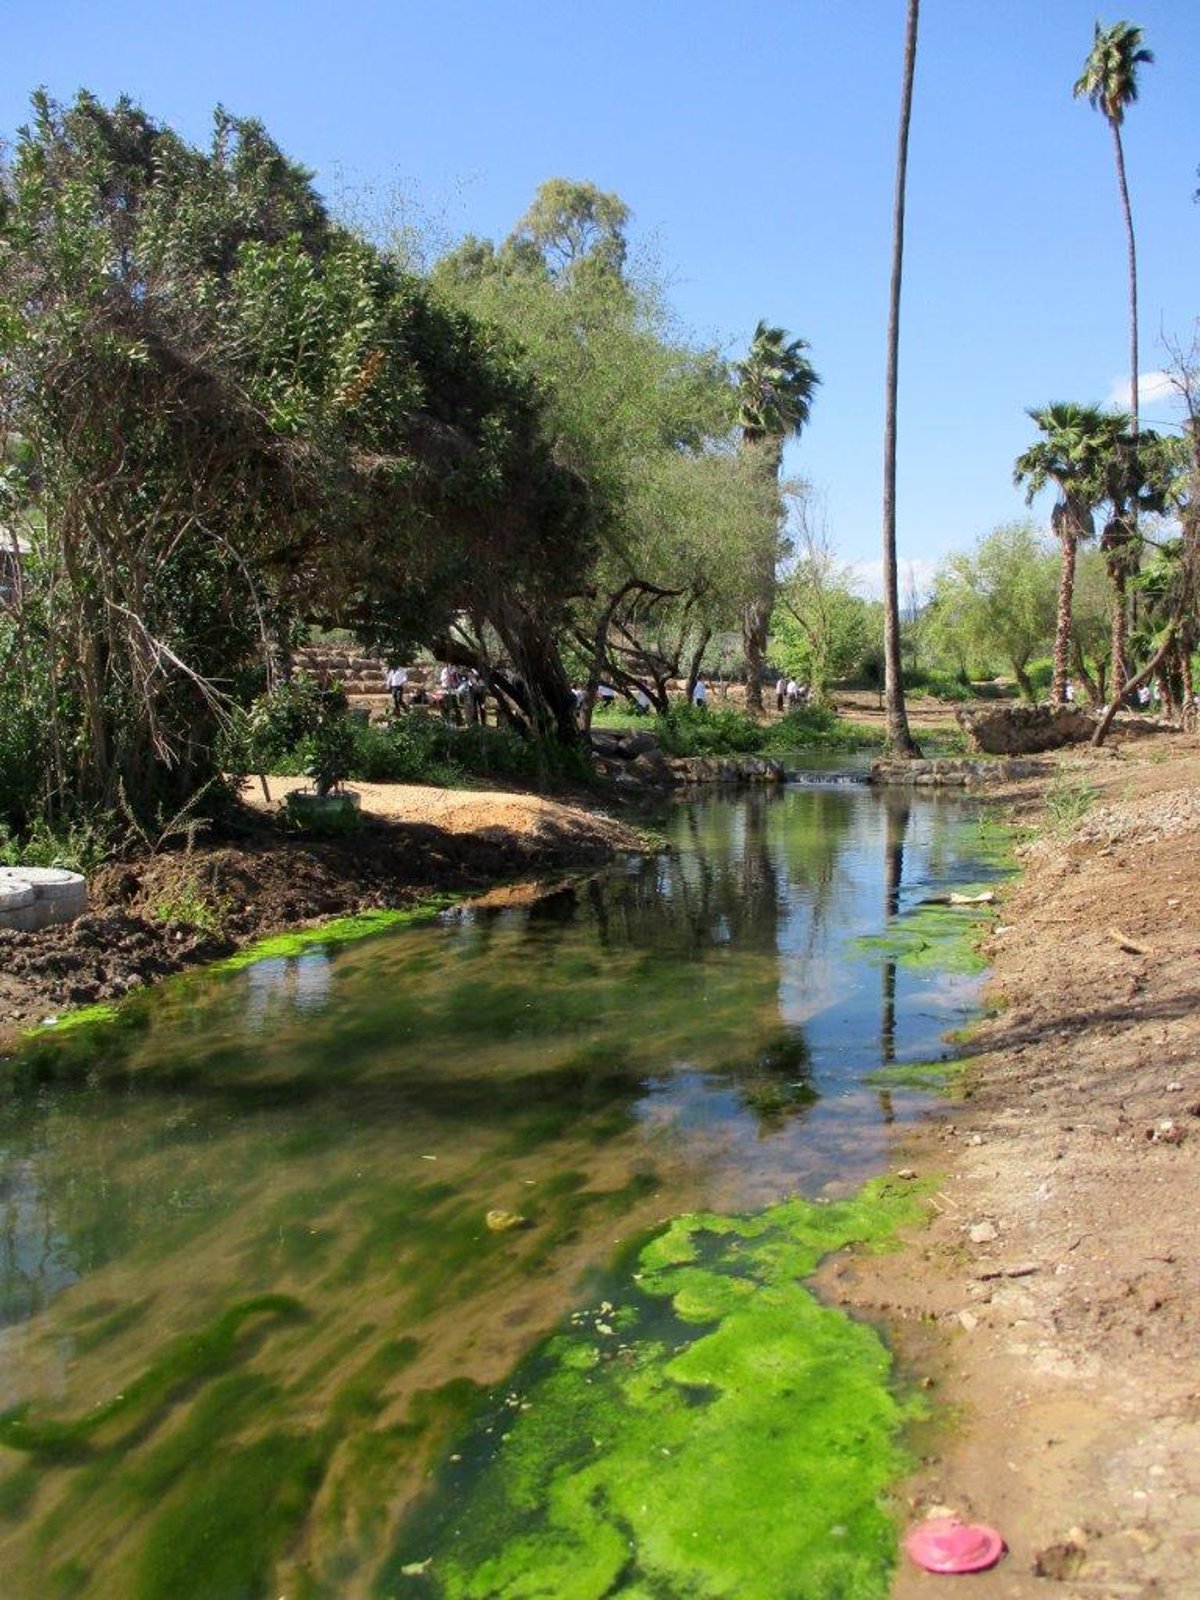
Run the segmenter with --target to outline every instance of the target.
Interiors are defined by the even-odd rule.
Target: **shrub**
[[[818,702],[811,702],[784,715],[768,728],[767,748],[774,751],[790,751],[807,749],[832,751],[870,749],[876,748],[882,743],[882,735],[874,729],[841,719],[829,705]]]
[[[1030,663],[1027,669],[1027,675],[1037,696],[1041,698],[1048,696],[1053,677],[1053,663],[1051,658],[1042,658]]]
[[[56,828],[40,818],[24,833],[14,833],[0,822],[0,865],[31,866],[63,868],[87,874],[111,854],[117,841],[112,819],[108,817],[81,820]]]
[[[743,713],[733,710],[681,705],[674,706],[664,715],[655,718],[652,725],[664,753],[675,756],[712,755],[758,752],[766,742],[766,730]]]

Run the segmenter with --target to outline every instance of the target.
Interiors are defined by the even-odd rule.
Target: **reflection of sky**
[[[285,1009],[296,1012],[315,1012],[324,1008],[330,1000],[333,986],[333,964],[327,954],[318,948],[293,956],[265,958],[244,969],[247,1019],[252,1025],[262,1023],[274,1010]]]
[[[0,1325],[18,1322],[38,1312],[63,1286],[76,1280],[79,1274],[67,1240],[55,1225],[51,1206],[44,1197],[34,1160],[13,1159],[9,1152],[0,1151],[3,1182],[0,1204]]]

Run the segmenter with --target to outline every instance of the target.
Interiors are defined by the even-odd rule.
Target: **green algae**
[[[440,895],[423,900],[418,907],[399,910],[376,910],[337,918],[313,928],[301,929],[260,940],[206,968],[209,973],[236,972],[263,960],[295,957],[318,947],[338,947],[378,933],[429,921],[460,900],[463,896]]]
[[[266,1294],[240,1301],[198,1332],[182,1335],[170,1343],[160,1357],[119,1392],[74,1420],[31,1418],[27,1404],[11,1408],[0,1416],[0,1445],[50,1460],[69,1460],[87,1455],[92,1437],[116,1419],[126,1420],[128,1431],[145,1425],[147,1417],[165,1408],[175,1396],[200,1380],[225,1370],[238,1355],[238,1343],[245,1323],[264,1318],[291,1320],[303,1314],[300,1306],[291,1296]]]
[[[854,941],[854,949],[876,955],[882,962],[893,961],[906,969],[964,974],[984,972],[987,964],[977,946],[985,926],[994,914],[993,908],[986,905],[953,905],[927,902],[899,915],[883,934],[862,937]],[[968,894],[979,892],[976,887],[962,891]]]
[[[264,938],[202,969],[207,976],[238,972],[263,960],[293,958],[317,948],[334,949],[403,926],[415,925],[432,920],[464,897],[457,895],[439,895],[425,899],[416,907],[399,910],[377,910],[337,918],[313,927]],[[20,1035],[24,1046],[50,1035],[57,1037],[77,1031],[88,1035],[96,1030],[106,1031],[145,1010],[146,994],[142,990],[119,1003],[101,1002],[79,1008],[46,1021]],[[186,983],[194,974],[182,974],[174,981]]]
[[[426,1511],[417,1515],[380,1576],[375,1594],[392,1594],[402,1574],[406,1593],[455,1600],[597,1600],[609,1596],[671,1596],[872,1600],[887,1593],[896,1536],[883,1499],[888,1486],[906,1467],[900,1429],[922,1409],[894,1391],[889,1354],[875,1331],[818,1302],[803,1283],[826,1253],[851,1243],[876,1249],[920,1213],[919,1195],[878,1180],[853,1199],[826,1206],[793,1199],[749,1218],[697,1214],[678,1219],[642,1247],[633,1278],[550,1340],[515,1376],[447,1467]]]
[[[940,1059],[903,1063],[892,1063],[875,1070],[864,1076],[863,1081],[869,1088],[894,1089],[949,1094],[956,1088],[966,1068],[964,1059]]]

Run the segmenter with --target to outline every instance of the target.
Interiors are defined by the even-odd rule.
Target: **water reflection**
[[[426,1469],[481,1386],[497,1382],[576,1303],[582,1279],[638,1233],[690,1208],[748,1209],[795,1191],[844,1193],[879,1161],[888,1122],[921,1106],[915,1094],[880,1095],[863,1081],[880,1063],[926,1058],[973,997],[935,971],[913,973],[856,948],[937,884],[978,878],[975,832],[962,809],[921,799],[891,805],[849,786],[699,803],[675,815],[670,853],[630,861],[524,908],[478,909],[360,943],[179,983],[137,1002],[113,1032],[39,1040],[0,1114],[0,1308],[3,1405],[26,1407],[0,1424],[0,1556],[13,1599],[54,1593],[210,1599],[220,1592],[364,1596]],[[524,1220],[505,1232],[487,1225],[495,1210]],[[217,1548],[232,1580],[221,1590],[211,1566]]]

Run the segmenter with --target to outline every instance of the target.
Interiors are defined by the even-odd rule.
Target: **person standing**
[[[385,681],[387,689],[391,692],[394,713],[399,713],[405,709],[405,691],[408,679],[407,668],[393,665],[387,673]]]
[[[707,705],[708,691],[705,681],[698,677],[693,689],[692,698],[693,705],[699,708],[703,708]]]
[[[775,688],[775,694],[777,711],[781,713],[785,710],[785,702],[787,691],[787,680],[781,675],[777,680]]]

